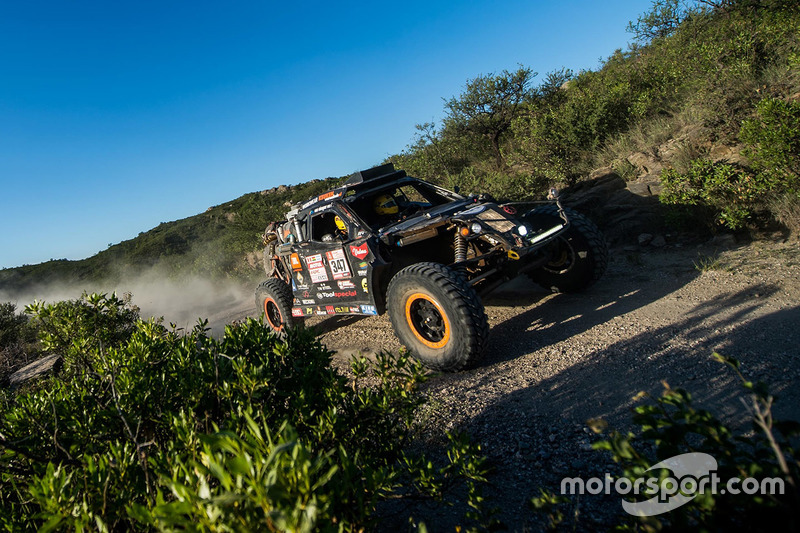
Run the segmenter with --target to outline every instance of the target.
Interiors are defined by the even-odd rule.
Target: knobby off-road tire
[[[487,342],[489,330],[488,322],[481,300],[463,276],[438,263],[425,262],[408,266],[396,274],[389,283],[387,294],[387,308],[395,333],[403,344],[421,361],[430,368],[445,371],[461,370],[476,363],[482,356]]]
[[[532,281],[554,292],[578,292],[587,288],[599,280],[607,268],[608,260],[608,249],[604,236],[593,222],[585,216],[570,209],[564,209],[571,226],[550,244],[544,251],[551,254],[551,260],[543,266],[526,274]],[[554,204],[536,208],[530,215],[524,218],[534,232],[550,228],[562,221]]]
[[[274,332],[280,335],[284,335],[287,328],[294,326],[298,320],[292,317],[291,312],[293,298],[292,293],[288,285],[284,282],[275,278],[270,278],[259,285],[256,290],[255,295],[256,304],[261,312],[265,314],[265,322]]]

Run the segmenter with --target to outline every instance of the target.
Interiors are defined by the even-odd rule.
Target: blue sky
[[[650,7],[649,0],[460,2],[445,1],[288,3],[258,2],[68,1],[0,0],[0,268],[61,258],[81,259],[166,221],[187,217],[246,193],[315,178],[345,175],[371,166],[404,149],[414,136],[415,124],[442,119],[443,99],[459,94],[468,78],[525,65],[542,75],[559,68],[596,69],[603,58],[628,45],[627,22]]]

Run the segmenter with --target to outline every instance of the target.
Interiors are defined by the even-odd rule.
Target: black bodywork
[[[569,220],[555,197],[548,203],[556,203],[561,220],[555,226],[542,228],[531,227],[520,204],[498,204],[490,198],[479,196],[466,197],[410,176],[388,164],[354,174],[341,186],[293,207],[282,222],[270,224],[265,233],[265,268],[269,276],[281,279],[291,286],[293,296],[292,315],[297,318],[319,315],[357,314],[362,315],[382,314],[386,308],[386,289],[392,276],[406,266],[424,261],[442,263],[462,273],[481,296],[523,272],[542,266],[551,258],[545,250],[548,244],[569,227]],[[395,215],[378,215],[373,208],[375,197],[388,194],[396,199],[400,211]],[[348,231],[342,233],[335,224],[336,215],[344,222]]]

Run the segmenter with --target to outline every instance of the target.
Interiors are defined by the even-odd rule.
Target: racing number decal
[[[342,249],[325,252],[329,263],[332,276],[334,280],[342,279],[351,277],[351,274],[348,263],[343,250]]]

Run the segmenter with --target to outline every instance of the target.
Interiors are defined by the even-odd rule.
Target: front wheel
[[[484,352],[489,330],[488,322],[481,300],[464,277],[437,263],[419,263],[404,268],[392,278],[387,291],[387,309],[395,332],[402,343],[420,360],[427,366],[436,370],[449,371],[460,370],[476,363]]]
[[[546,264],[526,274],[532,281],[554,292],[577,292],[587,288],[600,279],[607,268],[608,260],[608,249],[604,237],[597,226],[588,218],[566,207],[564,211],[570,223],[568,229],[549,243],[543,252],[550,254],[550,259]],[[534,232],[546,229],[562,222],[556,206],[548,205],[537,208],[525,218],[526,223],[531,226]]]
[[[255,296],[256,304],[261,312],[264,314],[267,325],[277,334],[283,335],[288,327],[292,327],[298,321],[291,316],[292,300],[292,294],[288,285],[284,282],[275,278],[270,278],[259,285],[256,290]]]

